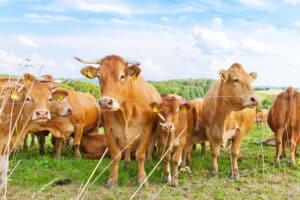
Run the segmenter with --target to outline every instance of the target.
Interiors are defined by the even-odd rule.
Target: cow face
[[[68,91],[64,90],[56,90],[56,93],[52,94],[53,100],[51,104],[50,111],[52,116],[67,116],[72,114],[72,109],[67,100],[66,96],[68,96]]]
[[[137,64],[133,64],[129,63],[122,58],[117,56],[108,56],[99,61],[100,67],[96,68],[91,66],[86,67],[81,70],[81,73],[88,78],[93,78],[98,77],[99,81],[101,94],[102,96],[99,100],[99,104],[101,109],[107,111],[115,111],[119,109],[121,103],[127,98],[131,97],[127,95],[133,92],[130,90],[130,86],[138,77],[141,71]]]
[[[174,132],[175,130],[175,124],[177,124],[179,117],[180,112],[186,113],[189,109],[190,111],[191,106],[188,102],[180,101],[174,96],[170,96],[163,98],[163,99],[161,103],[154,102],[150,103],[150,106],[154,113],[155,111],[160,117],[160,124],[162,128],[163,131],[168,132]]]
[[[227,105],[233,110],[240,110],[246,107],[250,107],[257,106],[258,104],[258,98],[259,97],[255,96],[254,90],[251,85],[252,82],[256,79],[257,75],[256,73],[246,73],[243,68],[240,64],[235,63],[227,70],[222,70],[219,72],[221,85],[220,86],[220,90],[222,98],[224,98]]]
[[[51,88],[47,87],[49,86],[39,82],[34,76],[29,74],[25,74],[23,81],[23,86],[21,90],[15,91],[12,93],[11,97],[17,105],[24,105],[23,112],[31,116],[31,121],[42,122],[49,120],[51,116],[50,112],[51,104],[58,101],[57,99],[62,100],[66,98],[67,94],[61,90],[57,90],[52,93]]]

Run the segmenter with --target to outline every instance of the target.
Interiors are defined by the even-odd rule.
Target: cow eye
[[[236,78],[237,79],[233,79],[233,82],[238,83],[240,82],[240,80]]]
[[[120,75],[120,80],[124,80],[125,79],[125,75],[123,74]]]
[[[31,100],[31,99],[28,95],[25,100],[27,101],[25,102],[30,102]]]

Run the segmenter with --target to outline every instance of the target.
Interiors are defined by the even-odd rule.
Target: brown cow
[[[257,107],[256,111],[256,115],[255,122],[257,123],[257,127],[261,129],[262,125],[266,123],[267,122],[268,110],[266,109],[258,109]]]
[[[187,136],[193,132],[194,127],[193,120],[191,121],[188,115],[190,115],[193,117],[190,111],[191,106],[189,102],[184,100],[180,97],[173,95],[161,94],[162,102],[152,102],[150,105],[151,109],[161,117],[159,124],[157,124],[156,133],[158,137],[158,144],[160,144],[163,151],[162,150],[163,159],[165,163],[164,178],[170,185],[175,187],[178,186],[178,168],[181,163],[182,159],[182,154],[186,144]],[[171,177],[170,162],[171,158],[173,162],[173,173]]]
[[[212,85],[203,100],[203,113],[202,117],[206,135],[209,141],[211,150],[212,164],[211,175],[218,175],[218,169],[217,158],[221,144],[226,144],[228,139],[232,140],[231,153],[231,169],[230,178],[239,178],[239,172],[237,162],[240,146],[242,139],[245,134],[245,131],[243,127],[248,121],[245,116],[245,120],[240,120],[235,129],[230,130],[226,130],[229,126],[227,125],[233,117],[229,114],[233,111],[239,111],[247,107],[252,107],[258,105],[258,98],[254,95],[254,91],[251,84],[256,77],[256,73],[246,73],[240,64],[235,63],[228,69],[219,71],[220,79]],[[254,118],[255,116],[255,110],[254,112]]]
[[[300,117],[296,117],[300,115],[300,97],[298,92],[294,88],[290,87],[284,91],[279,94],[275,99],[271,107],[269,112],[267,121],[269,126],[274,133],[275,134],[276,146],[275,165],[278,165],[280,162],[281,151],[284,146],[282,145],[289,141],[290,145],[290,151],[291,167],[296,167],[295,155],[297,144],[300,139]]]
[[[84,132],[89,132],[91,131],[98,132],[99,125],[100,121],[100,110],[97,102],[94,96],[88,93],[79,92],[71,90],[63,90],[68,92],[67,102],[72,109],[72,113],[67,110],[63,111],[68,114],[68,120],[64,118],[64,121],[69,122],[68,126],[74,125],[75,129],[74,138],[74,142],[73,142],[75,153],[75,157],[80,157],[80,152],[79,148],[81,139]],[[60,145],[54,148],[56,153],[55,156],[60,158],[60,152],[57,148],[61,148],[63,140],[68,139],[72,133],[69,132],[70,128],[62,134],[61,137],[58,134],[53,136],[59,140],[54,143]],[[44,75],[43,78],[46,82],[47,81],[53,85],[55,81],[51,75]],[[59,116],[63,116],[63,112],[60,107],[55,107],[59,112]],[[55,125],[57,134],[60,131],[64,131],[63,127],[61,128]],[[48,124],[50,129],[52,127],[52,123],[50,121]],[[46,139],[40,138],[40,141],[42,142]],[[45,129],[47,125],[43,125]],[[40,149],[44,149],[41,146]],[[43,135],[40,136],[43,137]]]
[[[63,100],[66,96],[65,92],[58,90],[52,92],[50,88],[38,81],[33,75],[25,74],[23,79],[16,82],[4,81],[0,83],[1,95],[0,138],[0,161],[1,165],[0,172],[0,193],[5,191],[7,179],[8,161],[8,156],[10,152],[20,145],[23,141],[25,136],[32,127],[39,123],[45,122],[51,119],[50,108],[51,104],[56,101],[57,97],[61,95]]]
[[[98,77],[100,86],[100,91],[102,96],[99,100],[100,107],[103,112],[104,124],[104,128],[107,135],[107,139],[113,160],[112,170],[106,187],[111,188],[117,185],[118,179],[118,165],[121,158],[121,150],[125,148],[130,149],[131,145],[136,138],[140,138],[140,141],[136,151],[136,159],[138,162],[138,183],[141,185],[146,183],[146,175],[144,167],[145,157],[148,144],[151,137],[154,124],[154,114],[148,105],[153,101],[158,101],[161,99],[158,92],[151,84],[147,82],[139,75],[141,71],[137,64],[130,63],[118,56],[112,55],[96,61],[83,61],[79,58],[75,58],[81,62],[93,64],[99,64],[98,68],[88,66],[82,69],[81,73],[89,79]]]

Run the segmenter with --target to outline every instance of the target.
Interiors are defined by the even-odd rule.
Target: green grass
[[[235,181],[227,178],[229,173],[230,165],[230,151],[227,149],[222,150],[218,161],[219,165],[219,176],[212,178],[208,176],[210,164],[210,158],[209,149],[205,156],[201,157],[199,147],[193,153],[193,162],[191,166],[192,174],[186,174],[182,172],[179,175],[180,186],[178,188],[166,187],[159,193],[157,199],[250,199],[300,199],[300,168],[293,170],[289,168],[289,158],[282,159],[282,164],[278,167],[273,166],[273,159],[275,151],[274,147],[256,145],[252,142],[264,139],[272,133],[265,125],[262,130],[257,130],[255,126],[250,134],[245,137],[241,150],[242,162],[239,163],[241,178]],[[20,163],[10,178],[9,184],[8,195],[8,199],[28,199],[32,197],[35,199],[69,199],[74,198],[88,178],[98,161],[96,160],[75,159],[73,156],[73,151],[69,149],[63,149],[62,158],[58,159],[53,159],[52,154],[52,148],[49,142],[48,142],[45,156],[38,156],[38,147],[25,151],[21,151],[16,153],[11,156],[10,169],[13,169],[16,164],[20,161]],[[104,187],[109,175],[110,168],[103,174],[89,190],[85,199],[129,199],[130,197],[138,187],[137,182],[137,164],[134,160],[128,170],[123,170],[123,161],[121,161],[119,168],[119,187],[110,191]],[[137,195],[137,199],[151,199],[165,184],[163,180],[163,165],[161,164],[150,177],[148,187],[144,187]],[[69,179],[72,181],[70,185],[56,186],[44,186],[55,179]],[[146,170],[148,174],[159,160],[155,157],[153,161],[146,164]],[[105,168],[111,159],[104,159],[97,171],[96,176]],[[43,186],[43,190],[37,193]]]

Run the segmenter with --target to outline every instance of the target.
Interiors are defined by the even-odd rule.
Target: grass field
[[[219,160],[219,176],[214,178],[208,177],[210,162],[210,153],[208,149],[206,156],[201,156],[199,147],[193,154],[193,162],[191,166],[192,174],[186,174],[181,171],[179,177],[180,185],[177,189],[169,186],[164,187],[163,174],[163,165],[161,164],[154,172],[150,178],[148,186],[141,189],[137,194],[136,199],[173,199],[274,199],[300,199],[300,172],[299,168],[293,170],[289,168],[289,158],[282,159],[282,164],[278,167],[273,167],[274,147],[257,145],[253,144],[253,142],[264,139],[271,134],[270,130],[265,126],[259,131],[255,126],[250,134],[245,138],[241,148],[242,160],[239,164],[241,178],[237,180],[231,180],[227,178],[230,167],[230,155],[228,149],[222,150]],[[21,151],[11,156],[10,168],[11,170],[19,163],[16,169],[10,177],[8,193],[8,199],[75,199],[80,190],[92,172],[98,161],[94,160],[74,159],[72,150],[68,149],[63,150],[61,159],[53,159],[52,154],[52,146],[48,144],[46,155],[39,157],[37,146],[33,149],[26,151]],[[129,169],[123,170],[123,161],[121,161],[119,171],[119,187],[109,190],[104,187],[109,174],[110,168],[91,186],[86,194],[85,199],[125,199],[129,200],[138,187],[137,182],[137,163],[133,161]],[[64,179],[71,179],[71,184],[59,186],[54,186],[51,182]],[[92,180],[108,165],[111,159],[105,159],[101,164]],[[148,174],[159,160],[155,157],[152,162],[146,164],[146,170]]]

